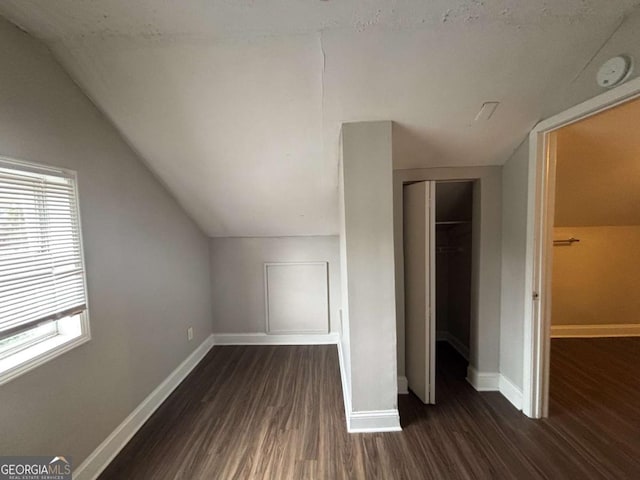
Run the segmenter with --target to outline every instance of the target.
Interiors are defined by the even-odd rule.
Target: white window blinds
[[[76,183],[74,175],[66,172],[16,164],[0,159],[0,340],[42,324],[80,313],[86,309],[85,279],[80,236]]]

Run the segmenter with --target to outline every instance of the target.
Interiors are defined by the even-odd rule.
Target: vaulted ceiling
[[[48,45],[62,64],[210,236],[269,236],[337,233],[338,139],[343,121],[394,120],[394,168],[503,164],[536,122],[571,98],[571,89],[582,82],[583,92],[597,93],[591,77],[594,62],[624,26],[638,0],[579,0],[551,1],[495,0],[269,0],[187,0],[168,2],[153,0],[2,0],[0,13]],[[500,101],[500,106],[488,122],[473,122],[476,114],[485,101]]]
[[[640,226],[640,137],[638,130],[640,123],[640,98],[608,110],[563,128],[557,132],[555,226]]]

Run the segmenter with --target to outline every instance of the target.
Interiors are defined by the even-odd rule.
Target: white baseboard
[[[551,326],[551,338],[584,338],[640,336],[640,324],[613,324],[609,325],[603,324],[597,325],[559,325]]]
[[[480,372],[470,365],[469,364],[467,371],[467,381],[478,391],[499,391],[499,380],[500,374],[496,372]]]
[[[374,411],[352,412],[351,397],[346,375],[346,368],[342,348],[342,344],[339,340],[337,344],[339,358],[346,423],[346,428],[349,433],[365,433],[384,432],[401,431],[399,413],[397,409]]]
[[[317,334],[277,334],[255,333],[213,333],[215,345],[308,345],[339,344],[339,333]]]
[[[523,395],[521,389],[518,388],[513,382],[503,375],[499,375],[499,390],[501,394],[511,402],[516,409],[522,410],[522,399]]]
[[[469,361],[469,348],[460,340],[449,332],[447,331],[436,331],[436,341],[445,341],[451,345],[465,360]]]
[[[204,357],[214,345],[214,338],[211,334],[207,339],[178,366],[154,391],[149,394],[127,418],[105,439],[73,473],[73,479],[78,480],[95,480],[156,410]]]
[[[374,411],[350,412],[349,420],[348,432],[353,433],[392,432],[401,431],[399,413],[397,409],[392,409],[388,410]]]
[[[473,366],[468,366],[467,373],[467,380],[478,392],[495,391],[499,391],[517,410],[522,410],[523,396],[522,391],[511,381],[507,377],[496,372],[479,372]]]
[[[409,393],[408,388],[408,380],[406,376],[398,376],[398,394],[407,394]]]

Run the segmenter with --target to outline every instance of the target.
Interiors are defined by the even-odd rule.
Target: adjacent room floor
[[[640,478],[640,383],[636,367],[640,359],[640,338],[584,340],[552,340],[551,418],[535,421],[525,417],[497,392],[479,393],[464,381],[465,363],[447,344],[438,347],[437,406],[424,406],[412,394],[398,397],[403,431],[398,433],[347,434],[336,346],[261,346],[215,347],[130,442],[100,478],[107,479],[333,479],[350,478],[379,479],[589,479]]]

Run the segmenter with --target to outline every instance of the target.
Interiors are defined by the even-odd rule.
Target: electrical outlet
[[[191,327],[190,326],[187,330],[187,332],[188,340],[191,341],[193,340],[193,328]]]

